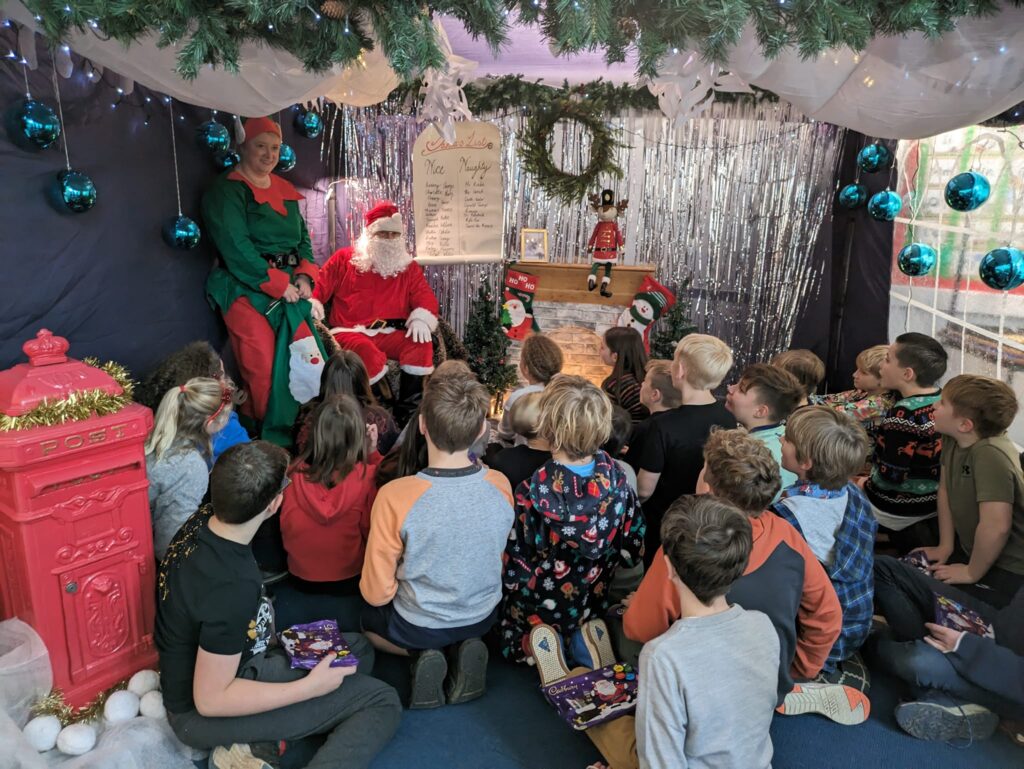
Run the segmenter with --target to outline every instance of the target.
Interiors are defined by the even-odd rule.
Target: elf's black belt
[[[299,258],[297,252],[293,251],[294,252],[275,254],[262,254],[261,256],[267,261],[269,266],[282,270],[291,267],[296,267],[299,263]]]

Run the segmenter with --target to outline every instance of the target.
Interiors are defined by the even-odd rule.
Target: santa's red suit
[[[327,307],[327,321],[335,338],[344,349],[355,351],[363,361],[372,384],[386,375],[388,359],[397,360],[403,372],[420,377],[433,372],[433,349],[431,341],[417,342],[407,334],[407,325],[417,321],[424,322],[431,333],[437,329],[438,302],[419,265],[410,258],[398,265],[398,272],[381,276],[364,251],[368,236],[378,231],[402,232],[401,217],[393,203],[382,203],[367,213],[364,237],[353,247],[340,249],[322,266],[313,296]]]

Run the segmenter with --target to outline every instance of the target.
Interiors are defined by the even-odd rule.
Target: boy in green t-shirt
[[[1004,606],[1024,583],[1024,478],[1017,449],[1005,433],[1017,413],[1018,403],[1013,390],[1003,382],[983,376],[961,375],[949,380],[934,411],[935,430],[947,437],[942,454],[941,472],[938,496],[939,546],[921,549],[932,563],[930,568],[935,579],[954,584],[995,606]]]

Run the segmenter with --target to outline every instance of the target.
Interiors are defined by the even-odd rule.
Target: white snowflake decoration
[[[658,100],[659,106],[667,118],[679,126],[691,118],[698,117],[713,104],[716,90],[751,93],[751,89],[735,75],[722,71],[719,65],[706,63],[697,52],[685,51],[672,53],[661,62],[658,75],[646,82],[648,89]]]

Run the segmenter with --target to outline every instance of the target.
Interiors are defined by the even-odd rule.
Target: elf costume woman
[[[287,446],[300,403],[316,392],[325,357],[320,341],[313,332],[310,301],[319,270],[313,259],[308,231],[297,204],[303,197],[288,181],[272,173],[278,162],[282,136],[280,126],[267,117],[247,119],[240,147],[241,163],[216,179],[202,199],[202,213],[206,228],[221,257],[207,281],[207,299],[223,314],[241,376],[250,394],[242,413],[262,423],[262,437]]]

